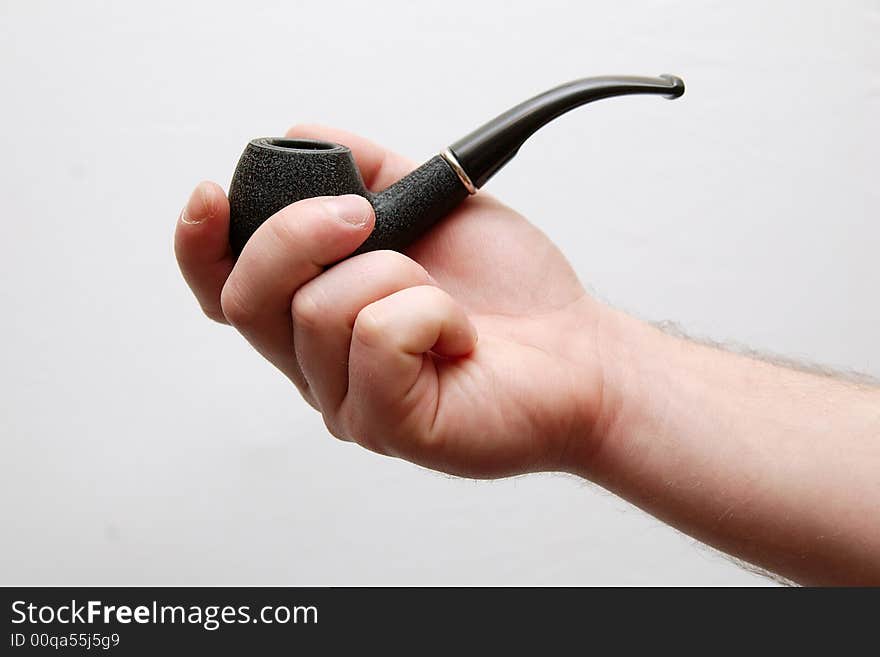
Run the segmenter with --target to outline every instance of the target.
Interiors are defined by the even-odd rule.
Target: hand
[[[602,305],[587,295],[561,253],[525,219],[482,192],[465,203],[404,254],[386,251],[363,254],[325,269],[354,251],[370,233],[374,219],[370,204],[356,196],[309,199],[286,207],[261,226],[234,263],[228,247],[229,205],[219,186],[205,182],[196,189],[177,223],[176,248],[181,270],[208,316],[231,324],[295,383],[307,400],[321,411],[331,433],[376,451],[462,476],[493,477],[538,470],[563,470],[585,476],[701,540],[793,579],[810,583],[880,583],[880,523],[876,523],[880,391],[759,362],[660,333],[652,327]],[[412,169],[414,164],[358,137],[326,128],[298,127],[289,134],[349,144],[369,187],[382,189]]]
[[[494,477],[539,470],[582,470],[585,456],[598,447],[602,417],[603,379],[598,336],[602,306],[589,297],[559,250],[524,218],[483,192],[468,200],[404,254],[388,251],[366,253],[324,269],[354,251],[371,232],[374,218],[370,203],[356,195],[305,200],[284,208],[259,227],[235,263],[228,246],[229,205],[220,187],[209,182],[198,185],[176,225],[175,248],[181,270],[208,317],[230,324],[296,384],[305,399],[322,413],[328,429],[337,437],[438,470],[469,477]],[[350,146],[369,189],[381,190],[413,169],[414,163],[354,135],[323,127],[302,126],[291,129],[287,136],[329,140]]]

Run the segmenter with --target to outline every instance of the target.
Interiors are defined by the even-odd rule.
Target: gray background
[[[203,177],[227,184],[243,145],[253,136],[278,134],[296,121],[315,121],[349,128],[421,160],[514,102],[568,79],[603,73],[679,73],[689,85],[686,97],[674,103],[651,98],[612,100],[565,116],[536,136],[490,190],[527,215],[563,247],[585,282],[602,298],[649,320],[676,320],[691,333],[878,375],[878,153],[880,149],[880,8],[876,2],[656,2],[229,3],[5,2],[0,5],[0,175],[3,249],[0,261],[0,437],[0,583],[497,584],[763,584],[760,579],[592,485],[562,475],[536,475],[492,483],[452,479],[333,440],[288,383],[230,330],[203,319],[176,271],[170,242],[174,221],[191,188]]]

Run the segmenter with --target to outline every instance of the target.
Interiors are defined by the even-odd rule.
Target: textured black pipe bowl
[[[376,211],[376,225],[370,237],[354,254],[379,249],[402,249],[419,237],[430,226],[466,198],[468,194],[456,175],[440,156],[436,156],[410,175],[381,192],[373,193],[367,189],[349,148],[332,142],[302,139],[262,138],[250,141],[240,159],[230,186],[230,245],[237,256],[250,237],[265,220],[291,203],[311,197],[357,194],[369,200]]]

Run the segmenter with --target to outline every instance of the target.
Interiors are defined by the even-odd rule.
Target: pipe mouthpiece
[[[671,84],[670,92],[665,96],[669,99],[676,99],[685,94],[685,85],[683,80],[677,76],[669,74],[662,74],[658,78],[666,80]]]

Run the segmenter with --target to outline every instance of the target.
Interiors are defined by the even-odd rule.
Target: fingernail
[[[185,224],[196,225],[205,221],[209,215],[207,193],[202,184],[200,184],[193,191],[187,203],[181,212],[180,221]]]
[[[353,226],[362,227],[368,223],[372,215],[372,209],[369,203],[362,197],[355,195],[346,195],[342,196],[327,197],[322,200],[328,211],[342,221]]]
[[[186,206],[185,206],[181,212],[180,219],[182,223],[190,225],[196,225],[202,223],[203,219],[199,218],[195,218],[191,217]]]

